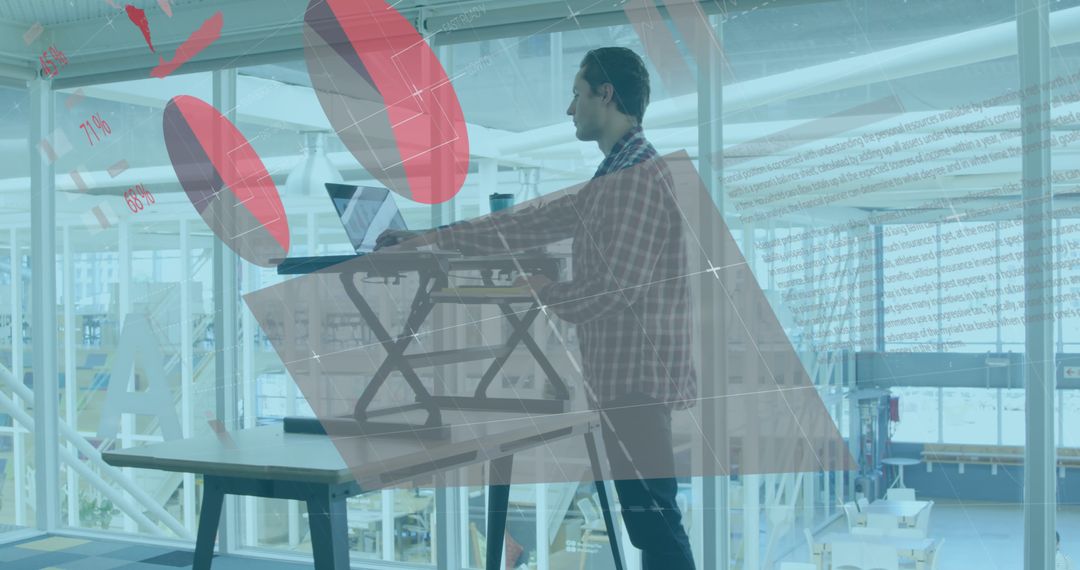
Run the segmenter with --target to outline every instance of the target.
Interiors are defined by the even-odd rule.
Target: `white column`
[[[710,225],[712,208],[717,208],[724,220],[723,155],[723,89],[720,73],[719,53],[707,48],[697,53],[707,54],[698,66],[697,97],[698,169],[709,195],[698,209],[697,218],[700,231],[709,233],[703,238],[716,249],[721,258],[709,261],[719,267],[727,265],[720,228]],[[700,478],[699,486],[694,488],[694,502],[698,514],[694,519],[692,542],[695,559],[702,568],[727,569],[730,558],[730,510],[729,505],[730,475]],[[697,292],[696,302],[704,309],[695,311],[695,323],[701,331],[695,346],[695,364],[698,370],[713,371],[716,378],[727,378],[728,364],[724,325],[728,317],[723,296],[714,289],[706,287]],[[692,464],[701,466],[700,474],[712,472],[711,466],[703,464],[716,456],[725,464],[729,453],[725,390],[723,382],[701,382],[703,442],[693,450]],[[710,22],[719,40],[723,40],[723,26],[715,16],[710,16]],[[710,318],[703,314],[705,306],[712,308]]]
[[[615,507],[617,501],[612,506],[612,513],[620,540],[621,551],[624,555],[627,570],[640,570],[642,567],[642,561],[641,550],[635,547],[632,543],[621,516],[616,516],[618,511]],[[608,491],[608,497],[617,499],[617,495],[614,491],[614,486],[612,482],[605,481],[604,483]],[[601,551],[601,557],[605,554]]]
[[[385,489],[381,491],[381,519],[380,524],[382,532],[382,559],[386,561],[390,561],[394,560],[395,543],[394,538],[394,491],[391,489]]]
[[[130,225],[128,221],[122,219],[118,225],[119,236],[118,255],[118,314],[121,332],[131,311],[130,285],[131,281],[131,268]],[[122,449],[132,446],[132,436],[135,431],[135,427],[133,414],[123,413],[121,417],[120,437]],[[134,532],[138,529],[133,519],[125,514],[123,518],[123,527],[126,532]],[[111,381],[121,381],[127,390],[135,371],[133,367],[130,377],[119,379],[113,377]],[[131,468],[125,467],[122,472],[127,476],[138,483],[138,476]],[[130,501],[131,497],[125,492],[125,500]]]
[[[818,478],[828,480],[829,472],[818,473],[814,472],[803,473],[801,478],[802,484],[803,506],[803,511],[804,525],[808,528],[812,528],[812,523],[814,519],[815,501],[815,483]]]
[[[463,527],[461,524],[459,496],[457,492],[460,480],[456,471],[447,473],[438,473],[432,478],[435,491],[435,511],[432,524],[432,542],[434,562],[437,568],[460,568],[464,566],[463,555],[467,551],[461,549],[460,537],[468,537],[467,526]]]
[[[215,369],[215,385],[216,417],[229,429],[236,429],[237,401],[237,364],[236,341],[237,337],[238,289],[237,272],[238,256],[219,239],[213,239]],[[236,68],[212,72],[213,105],[226,119],[236,122]],[[238,503],[235,496],[227,495],[225,499],[223,513],[218,535],[218,548],[221,553],[228,553],[236,547]],[[211,144],[221,145],[221,141],[215,141]]]
[[[489,194],[498,192],[498,163],[497,159],[478,159],[478,172],[479,176],[478,183],[480,194],[477,198],[479,201],[481,214],[487,212],[484,208]]]
[[[536,546],[537,568],[548,568],[550,564],[550,536],[547,522],[550,515],[550,507],[548,503],[548,488],[549,484],[543,483],[538,483],[534,485],[536,496],[536,503],[535,514],[537,523],[536,536]]]
[[[549,54],[550,70],[550,76],[549,80],[551,113],[553,118],[561,118],[569,100],[566,85],[572,81],[573,76],[567,77],[563,66],[563,32],[552,32],[550,36],[550,50]]]
[[[874,229],[869,226],[850,229],[851,237],[856,240],[855,252],[857,263],[857,276],[858,284],[857,289],[859,298],[858,311],[858,336],[857,345],[861,351],[874,351],[876,347],[876,341],[877,319],[884,317],[875,311],[875,292],[877,288],[876,279],[877,274],[876,265],[876,258],[872,251],[875,247],[876,241]]]
[[[194,419],[192,398],[193,376],[192,364],[193,360],[193,339],[191,305],[191,245],[189,219],[181,219],[179,223],[180,255],[180,323],[181,417],[183,437],[188,438],[193,436],[193,423]],[[185,527],[193,535],[196,531],[196,520],[195,479],[194,474],[187,473],[183,474],[183,522]]]
[[[1049,250],[1052,221],[1049,89],[1043,86],[1049,75],[1049,5],[1043,0],[1016,0],[1020,84],[1022,174],[1025,312],[1025,390],[1026,438],[1024,452],[1024,474],[1025,570],[1041,570],[1053,567],[1055,559],[1056,493],[1055,465],[1056,461],[1053,421],[1056,375],[1053,346],[1053,308],[1052,288],[1046,286],[1051,280],[1052,255]]]
[[[301,531],[300,503],[291,499],[288,503],[288,522],[289,544],[291,548],[299,544]],[[305,256],[317,256],[318,238],[315,212],[307,212],[306,217],[306,245]],[[285,383],[285,392],[286,396],[285,409],[286,416],[296,415],[296,401],[299,395],[298,389],[293,379],[286,374]]]
[[[9,260],[12,275],[11,294],[12,336],[12,369],[16,376],[17,381],[22,382],[24,373],[23,358],[23,332],[22,327],[23,317],[21,293],[22,275],[20,248],[18,244],[18,228],[10,228],[11,243]],[[23,436],[25,429],[17,422],[13,422],[13,440],[15,503],[15,524],[20,527],[26,524],[26,506],[24,497],[26,464],[24,455],[25,451]],[[12,398],[20,409],[24,409],[23,400],[13,393]]]
[[[251,311],[245,308],[241,310],[241,376],[240,374],[243,414],[242,427],[246,429],[256,427],[256,409],[254,355],[255,329],[257,325]],[[245,546],[255,546],[257,542],[257,531],[261,522],[259,512],[259,503],[257,497],[247,496],[245,500]],[[244,262],[242,268],[243,291],[248,292],[256,289],[257,269],[251,264]]]
[[[55,218],[55,170],[52,163],[44,157],[37,147],[39,141],[51,136],[54,124],[53,94],[50,80],[34,79],[29,82],[31,132],[28,141],[30,147],[31,257],[32,284],[31,305],[32,354],[34,385],[34,416],[37,421],[34,436],[36,503],[36,528],[49,532],[57,528],[59,515],[59,422],[56,324],[57,320]]]
[[[760,549],[759,537],[760,527],[760,495],[759,490],[761,483],[761,475],[744,475],[742,479],[743,487],[743,546],[744,560],[743,568],[755,569],[760,567],[759,557]]]
[[[70,226],[64,225],[62,234],[63,246],[63,288],[65,401],[65,418],[69,426],[77,427],[76,408],[77,392],[77,368],[76,364],[77,350],[75,333],[76,325],[74,311],[74,266],[71,245]],[[79,523],[78,501],[79,479],[74,468],[66,467],[67,491],[67,524],[71,527],[77,527]],[[74,443],[69,440],[66,445],[70,452],[77,456]]]

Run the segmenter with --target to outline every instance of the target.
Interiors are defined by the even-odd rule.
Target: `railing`
[[[933,463],[979,464],[994,465],[1009,465],[1018,466],[1023,465],[1024,457],[1024,447],[1018,446],[984,445],[962,444],[925,444],[922,453],[923,461],[929,465]],[[1080,448],[1072,448],[1058,447],[1057,452],[1057,466],[1064,468],[1075,468],[1080,467]]]
[[[83,461],[63,444],[59,449],[59,456],[63,463],[75,470],[94,487],[108,498],[124,513],[155,534],[167,536],[166,532],[145,513],[151,514],[178,536],[189,540],[193,538],[184,526],[171,515],[135,482],[120,470],[105,463],[99,451],[73,428],[61,419],[59,423],[59,432],[63,442],[71,442],[87,460]],[[0,406],[28,431],[35,432],[35,419],[5,394],[0,393]],[[0,382],[7,386],[18,397],[27,402],[34,402],[32,391],[15,379],[10,370],[0,364]],[[91,465],[97,468],[100,474],[91,469]],[[132,496],[127,497],[125,492]]]

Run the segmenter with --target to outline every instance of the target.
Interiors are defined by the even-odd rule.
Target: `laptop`
[[[378,237],[385,231],[391,229],[407,229],[404,220],[393,199],[389,190],[384,188],[331,183],[325,185],[347,235],[357,254],[371,253],[374,249]]]
[[[373,252],[379,236],[388,229],[408,229],[388,189],[336,183],[324,183],[348,237],[355,250],[355,255],[342,255],[283,259],[278,266],[278,273],[283,275],[304,274],[334,265]],[[510,287],[504,286],[472,287],[446,288],[440,291],[446,295],[461,300],[481,298],[500,298],[523,297],[531,300],[532,290],[527,286]]]
[[[355,258],[373,252],[378,236],[388,229],[406,229],[406,225],[388,189],[382,188],[333,183],[326,183],[325,186],[341,222],[354,249],[355,254],[311,257],[288,258],[274,261],[278,263],[277,272],[282,275],[305,274],[320,270]]]
[[[378,236],[388,229],[408,229],[389,190],[383,188],[331,183],[325,185],[347,234],[357,254],[361,255],[373,252]],[[531,289],[526,286],[513,287],[501,286],[492,287],[470,287],[448,288],[440,290],[443,294],[462,301],[479,298],[505,298],[522,297],[528,300],[532,299]]]

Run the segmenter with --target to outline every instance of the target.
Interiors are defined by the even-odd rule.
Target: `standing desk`
[[[429,437],[448,437],[446,425],[441,418],[442,410],[502,411],[529,414],[555,414],[569,411],[570,397],[567,386],[528,330],[543,308],[533,295],[518,292],[501,295],[492,292],[495,273],[525,272],[544,275],[557,281],[565,257],[536,253],[507,254],[488,256],[465,256],[456,252],[436,251],[381,252],[371,254],[288,258],[278,261],[277,272],[282,275],[321,273],[338,274],[346,295],[387,354],[372,376],[356,403],[351,417],[329,418],[286,418],[286,432],[324,433],[327,424],[333,424],[332,432],[366,435],[407,431]],[[405,354],[436,304],[496,305],[512,329],[503,344]],[[523,345],[543,371],[554,395],[551,399],[501,398],[488,396],[486,391],[518,345]],[[417,287],[401,331],[395,335],[388,331],[358,285],[358,278],[400,281],[403,276],[417,275]],[[423,386],[415,370],[424,367],[433,367],[492,359],[472,396],[433,395]],[[372,401],[394,371],[399,371],[416,398],[412,404],[383,409],[370,409]],[[487,289],[484,293],[468,294],[459,289],[447,290],[451,271],[473,271],[478,273]],[[426,410],[427,418],[422,424],[378,421],[379,416],[394,415],[418,409]],[[514,304],[528,306],[524,311],[514,310]]]
[[[500,570],[514,453],[570,437],[584,437],[609,534],[616,537],[595,440],[600,423],[598,412],[590,411],[542,416],[521,417],[495,412],[469,413],[467,419],[450,411],[446,418],[451,420],[448,439],[405,438],[388,435],[337,438],[317,434],[284,432],[281,426],[271,425],[231,432],[232,441],[210,435],[105,452],[102,457],[109,465],[203,474],[203,500],[197,535],[193,570],[209,570],[225,494],[300,500],[307,503],[315,570],[348,570],[349,559],[346,498],[479,463],[490,462],[490,478],[487,533],[487,570]],[[618,544],[610,541],[617,570],[623,569]],[[346,464],[338,448],[350,444],[351,465]]]

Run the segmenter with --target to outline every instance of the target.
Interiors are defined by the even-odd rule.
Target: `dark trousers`
[[[677,484],[674,478],[674,457],[670,409],[643,395],[632,395],[605,404],[602,409],[603,438],[621,508],[622,516],[632,544],[643,552],[643,570],[691,570],[695,568],[689,540],[682,523],[682,515],[676,503]]]

